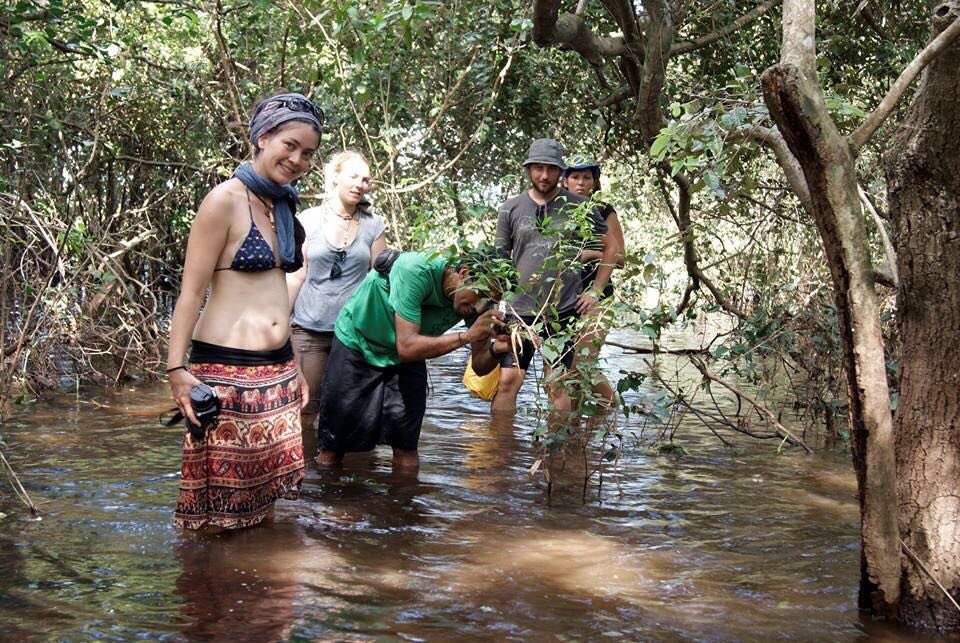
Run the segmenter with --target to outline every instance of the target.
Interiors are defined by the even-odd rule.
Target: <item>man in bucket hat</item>
[[[581,285],[577,248],[583,245],[578,237],[583,226],[568,225],[570,218],[587,199],[576,195],[559,186],[560,176],[564,166],[564,148],[555,139],[544,138],[533,141],[523,165],[531,187],[508,200],[499,207],[495,245],[503,252],[511,257],[519,273],[521,289],[511,303],[524,328],[535,328],[545,341],[558,332],[569,336],[578,319],[575,308]],[[533,342],[526,338],[519,350],[507,350],[498,355],[501,371],[497,393],[491,405],[491,412],[515,412],[517,396],[534,353]],[[554,347],[548,360],[544,349],[544,369],[548,379],[553,368],[570,368],[574,355],[572,341],[559,350]],[[569,394],[555,383],[546,386],[555,411],[570,411],[571,405]],[[601,219],[585,227],[605,233],[605,225]],[[591,210],[587,216],[597,218],[599,214]],[[501,341],[490,350],[502,349]]]

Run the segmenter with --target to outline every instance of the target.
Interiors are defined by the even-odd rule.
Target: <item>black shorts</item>
[[[318,438],[321,448],[339,453],[369,451],[381,443],[405,450],[416,450],[426,408],[427,388],[427,371],[425,361],[409,362],[387,367],[378,367],[368,364],[361,353],[347,347],[334,337],[327,364],[320,400]]]
[[[555,319],[546,319],[539,334],[544,341],[557,334],[569,332],[571,326],[575,325],[580,320],[580,316],[573,308],[559,313]],[[499,358],[500,368],[519,368],[527,371],[535,353],[534,343],[525,337],[517,351],[516,359],[512,350]],[[574,354],[573,347],[575,343],[575,338],[571,337],[564,345],[559,363],[569,369],[572,365]],[[520,318],[526,326],[532,326],[536,318],[529,316],[524,316]],[[553,322],[557,322],[560,326],[559,330],[553,330]],[[556,367],[558,363],[549,363],[549,367]]]

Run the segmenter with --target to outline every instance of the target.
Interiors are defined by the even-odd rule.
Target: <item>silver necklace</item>
[[[337,221],[334,221],[335,232],[339,237],[340,240],[336,247],[339,249],[343,249],[352,241],[351,237],[351,233],[355,223],[358,224],[358,219],[354,216],[344,216],[330,208],[329,211],[333,213]]]

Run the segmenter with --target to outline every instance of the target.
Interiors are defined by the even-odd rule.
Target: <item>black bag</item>
[[[392,267],[396,260],[402,253],[402,251],[391,248],[386,248],[378,254],[373,263],[373,268],[380,274],[389,279],[389,274]]]

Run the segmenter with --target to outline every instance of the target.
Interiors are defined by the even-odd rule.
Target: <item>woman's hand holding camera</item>
[[[200,423],[194,412],[191,401],[190,392],[193,387],[203,383],[184,368],[180,368],[167,372],[173,400],[180,411],[189,422],[194,425],[199,425]]]

